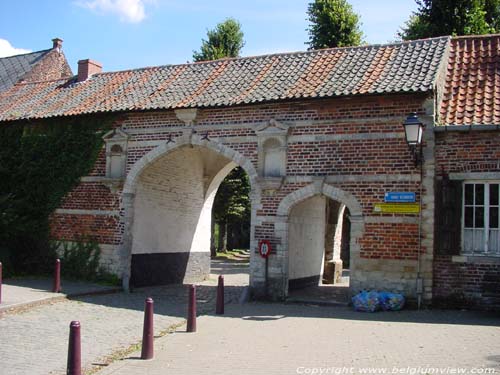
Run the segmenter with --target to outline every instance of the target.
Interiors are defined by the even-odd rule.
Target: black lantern
[[[424,127],[423,123],[419,121],[417,114],[413,112],[414,113],[409,114],[403,124],[405,131],[405,138],[407,143],[409,147],[412,152],[415,159],[415,165],[419,165],[422,161],[422,138]]]

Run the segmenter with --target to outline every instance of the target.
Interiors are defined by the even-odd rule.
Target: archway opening
[[[293,206],[290,212],[288,222],[288,263],[288,297],[301,299],[346,301],[349,293],[350,257],[350,216],[349,209],[342,203],[322,195],[315,195],[300,202]]]
[[[199,282],[209,278],[211,265],[212,210],[216,193],[225,177],[238,165],[234,161],[207,147],[187,145],[176,148],[157,158],[145,167],[137,178],[133,208],[131,267],[131,286],[142,286]]]

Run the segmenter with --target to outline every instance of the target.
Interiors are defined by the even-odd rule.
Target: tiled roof
[[[490,35],[488,36],[458,37],[451,40],[449,61],[443,96],[440,107],[440,123],[446,125],[483,125],[500,124],[500,35]]]
[[[449,41],[449,37],[436,38],[395,44],[329,49],[305,52],[278,54],[244,58],[226,59],[191,64],[173,65],[117,72],[96,74],[84,82],[61,80],[46,82],[19,84],[0,97],[0,121],[30,118],[41,118],[102,112],[225,106],[305,98],[312,98],[407,92],[427,92],[433,89],[436,74]]]
[[[32,69],[34,65],[42,59],[46,54],[50,52],[51,49],[7,57],[0,58],[0,93],[9,89],[16,84],[19,80],[21,78]]]

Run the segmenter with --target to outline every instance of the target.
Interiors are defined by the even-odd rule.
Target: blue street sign
[[[387,203],[414,203],[416,200],[416,196],[414,192],[389,192],[385,193],[384,201]]]

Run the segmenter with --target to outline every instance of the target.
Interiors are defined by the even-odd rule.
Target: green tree
[[[410,18],[397,34],[402,40],[410,40],[448,35],[466,35],[495,33],[500,31],[500,0],[415,0],[418,5],[418,10]]]
[[[193,57],[194,61],[201,61],[214,60],[229,57],[237,57],[244,45],[243,36],[244,36],[239,22],[232,18],[228,18],[217,25],[215,29],[207,31],[208,40],[202,39],[202,45],[199,52],[193,50]]]
[[[310,24],[308,29],[309,35],[309,49],[318,49],[332,47],[357,46],[361,44],[363,35],[360,29],[360,21],[359,15],[354,12],[351,5],[345,0],[315,0],[309,3],[307,13]]]
[[[250,224],[250,201],[249,197],[250,189],[249,179],[246,173],[240,166],[231,171],[221,184],[217,192],[214,202],[212,214],[213,222],[217,223],[219,227],[218,240],[218,251],[225,251],[227,246],[228,231],[232,230],[239,233],[242,227],[248,228]],[[234,244],[242,246],[245,241],[241,239]],[[214,256],[214,249],[212,247],[212,253]],[[215,233],[212,229],[212,237]]]

